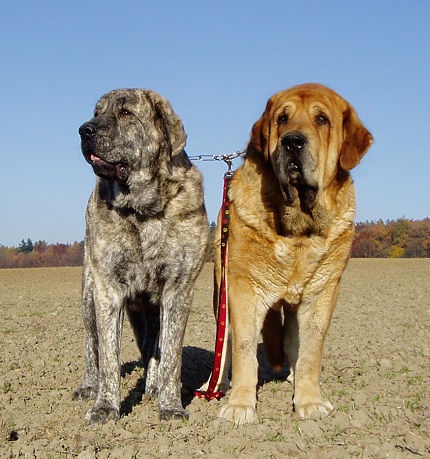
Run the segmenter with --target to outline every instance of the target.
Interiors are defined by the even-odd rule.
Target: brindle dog
[[[87,206],[84,271],[83,276],[83,318],[86,331],[86,363],[82,383],[73,394],[74,399],[94,398],[95,402],[84,418],[87,423],[103,423],[120,417],[120,349],[124,310],[129,317],[144,363],[146,380],[145,393],[150,396],[158,395],[159,419],[181,418],[188,416],[181,403],[181,368],[183,339],[192,299],[194,282],[202,267],[207,247],[208,223],[205,209],[201,174],[191,163],[185,152],[186,136],[182,122],[173,110],[169,102],[153,91],[136,89],[121,89],[109,92],[100,99],[95,108],[94,117],[79,128],[83,155],[99,178]]]

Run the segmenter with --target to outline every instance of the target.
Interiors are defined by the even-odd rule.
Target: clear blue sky
[[[139,87],[153,89],[169,99],[184,123],[188,136],[187,152],[191,155],[229,153],[246,146],[252,125],[262,113],[267,100],[273,93],[299,83],[319,82],[330,86],[352,103],[375,138],[374,145],[353,174],[357,188],[357,221],[404,218],[421,219],[430,215],[430,4],[429,0],[301,1],[186,1],[49,1],[45,0],[10,2],[0,0],[0,82],[2,102],[0,113],[0,187],[1,199],[0,244],[16,247],[22,238],[43,239],[49,243],[81,241],[84,237],[84,216],[87,200],[95,182],[92,170],[81,156],[78,126],[91,117],[94,104],[102,94],[117,87]],[[220,203],[224,163],[200,163],[196,164],[204,171],[206,201],[210,221],[215,220]]]

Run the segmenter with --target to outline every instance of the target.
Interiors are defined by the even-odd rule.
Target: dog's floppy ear
[[[264,112],[260,118],[254,124],[251,133],[250,146],[259,152],[263,154],[265,159],[268,160],[270,156],[271,151],[273,151],[273,148],[272,144],[275,136],[272,127],[272,109],[273,103],[271,99],[270,99],[267,104]],[[275,139],[275,149],[276,145],[277,139]]]
[[[360,160],[365,154],[373,142],[373,137],[367,129],[363,125],[354,109],[350,105],[344,114],[343,124],[344,138],[340,155],[340,164],[343,169],[349,171],[359,164]]]
[[[171,149],[171,156],[174,156],[180,153],[185,147],[187,138],[182,121],[174,111],[169,101],[168,101],[155,92],[150,92],[149,95],[153,104],[156,120],[159,124],[160,128],[167,143]]]

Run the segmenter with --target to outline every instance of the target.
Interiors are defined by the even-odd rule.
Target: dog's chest
[[[168,259],[168,240],[166,227],[159,221],[154,219],[153,221],[147,221],[137,224],[133,221],[123,221],[120,227],[116,226],[116,230],[106,246],[105,254],[108,258],[107,263],[110,267],[111,273],[120,285],[125,286],[131,295],[144,291],[151,292],[157,296],[165,282],[164,272]]]
[[[327,251],[323,238],[318,236],[314,237],[288,237],[277,234],[274,230],[263,231],[237,224],[237,220],[233,218],[231,222],[231,230],[229,242],[229,268],[232,273],[240,273],[251,279],[251,284],[255,286],[256,291],[266,304],[272,304],[282,298],[292,304],[298,304],[305,290],[314,289],[314,281],[319,277],[318,273],[321,261]]]

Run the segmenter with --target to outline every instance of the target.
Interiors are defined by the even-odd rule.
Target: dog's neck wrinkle
[[[152,217],[158,217],[162,215],[166,205],[166,201],[161,198],[160,193],[154,193],[154,199],[148,199],[145,194],[145,190],[141,191],[137,193],[126,184],[115,181],[109,181],[104,179],[100,179],[99,184],[99,195],[101,200],[106,202],[108,206],[120,212],[125,216],[131,216],[134,214],[140,221]],[[156,181],[153,181],[151,186],[155,188]]]
[[[181,193],[186,192],[186,175],[192,175],[192,165],[186,156],[186,158],[172,163],[172,167],[162,171],[152,177],[150,181],[151,187],[147,186],[134,180],[131,186],[120,182],[103,179],[99,179],[99,194],[100,198],[113,208],[120,212],[125,216],[132,218],[133,213],[141,221],[148,218],[160,218],[168,213],[169,203],[172,203]],[[169,186],[166,186],[168,181]]]
[[[329,224],[326,212],[323,207],[318,202],[310,212],[304,212],[301,208],[295,207],[285,206],[285,211],[282,216],[282,235],[287,236],[305,236],[309,237],[313,235],[322,236],[326,236]]]

